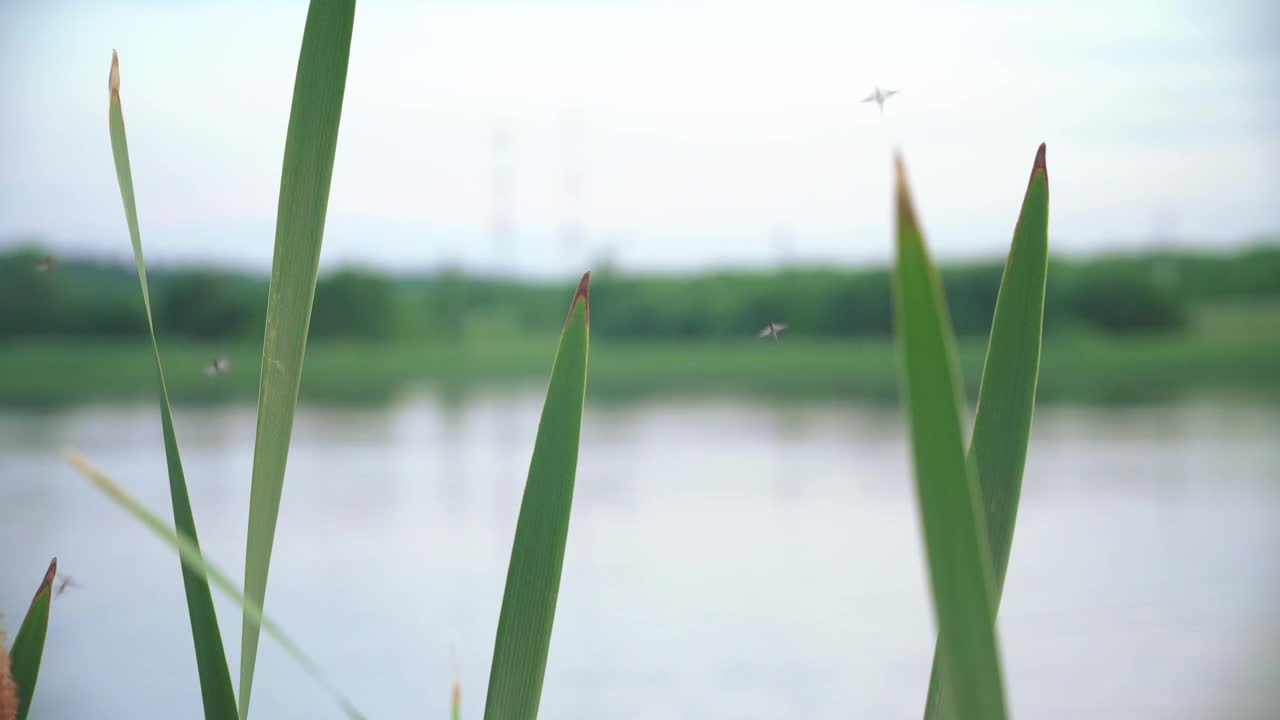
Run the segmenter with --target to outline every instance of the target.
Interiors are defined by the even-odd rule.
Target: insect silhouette
[[[875,102],[883,115],[883,108],[886,101],[893,96],[899,93],[897,90],[883,90],[878,85],[867,97],[860,101],[862,103]]]
[[[213,360],[206,364],[203,371],[206,376],[213,377],[229,371],[231,366],[228,358],[221,357]]]
[[[779,335],[787,326],[784,324],[770,321],[766,324],[765,328],[758,332],[757,337],[772,337],[776,343],[779,339]]]
[[[57,587],[54,594],[55,598],[59,597],[66,591],[71,588],[77,588],[82,587],[72,576],[65,574],[58,575]]]

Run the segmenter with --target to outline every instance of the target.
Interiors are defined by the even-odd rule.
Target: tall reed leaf
[[[566,542],[574,486],[587,367],[589,339],[589,272],[583,276],[572,301],[553,366],[518,519],[500,615],[484,713],[485,720],[532,720],[537,714],[553,623]]]
[[[109,82],[109,127],[115,165],[148,324],[157,374],[162,427],[174,521],[177,530],[198,548],[198,539],[176,438],[166,384],[155,332],[141,241],[131,169],[120,95],[120,74],[117,54],[113,51]],[[236,701],[209,587],[201,573],[182,563],[183,582],[187,601],[206,720],[224,720],[237,717]]]
[[[1001,720],[1006,715],[992,604],[992,570],[978,484],[966,461],[961,418],[963,405],[951,325],[936,270],[927,252],[911,203],[900,156],[896,161],[897,261],[894,274],[895,321],[900,351],[904,401],[912,445],[916,485],[935,612],[943,642],[944,661],[953,680],[951,698],[958,716],[967,720]]]
[[[350,51],[355,0],[311,0],[306,20],[296,75],[283,162],[272,273],[270,281],[260,379],[245,566],[245,593],[257,607],[263,605],[312,307]],[[240,717],[247,718],[257,654],[259,628],[247,614],[243,616],[240,679]]]
[[[340,690],[323,674],[318,665],[305,654],[296,643],[287,636],[273,620],[263,614],[260,606],[242,594],[226,574],[205,559],[195,543],[167,526],[158,516],[148,510],[122,488],[75,451],[69,449],[62,452],[69,463],[108,497],[177,551],[185,564],[209,580],[242,607],[245,615],[275,638],[295,662],[310,676],[328,691],[342,708],[348,717],[361,718],[361,714]]]
[[[47,632],[52,594],[52,584],[56,575],[57,562],[55,557],[50,563],[45,576],[38,588],[20,627],[9,650],[11,675],[16,688],[17,710],[15,720],[25,720],[33,698]]]
[[[1009,558],[1032,419],[1040,356],[1047,267],[1048,182],[1044,147],[1042,143],[1036,156],[999,290],[985,365],[983,370],[969,455],[980,481],[994,578],[994,607],[998,609]],[[925,713],[928,720],[945,718],[946,676],[939,651],[935,653]]]

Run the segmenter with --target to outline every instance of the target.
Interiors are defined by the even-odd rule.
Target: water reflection
[[[907,717],[920,711],[933,638],[900,416],[890,407],[666,398],[645,403],[588,405],[572,527],[543,704],[545,717]],[[1280,631],[1271,602],[1280,586],[1274,551],[1280,547],[1280,409],[1208,401],[1152,408],[1055,407],[1038,411],[1001,626],[1012,706],[1021,717],[1265,717]],[[533,390],[412,395],[381,409],[304,407],[297,418],[267,607],[374,717],[446,716],[451,674],[450,645],[457,646],[467,717],[479,714],[514,522],[542,400]],[[57,449],[73,444],[164,515],[169,507],[157,409],[146,403],[37,413],[0,411],[0,603],[11,629],[50,555],[85,586],[57,600],[38,702],[44,717],[163,717],[198,713],[199,702],[177,560],[58,461]],[[179,436],[203,546],[234,577],[241,574],[255,416],[251,407],[177,408]],[[335,716],[333,709],[276,647],[264,643],[254,701],[255,715],[275,718]],[[234,654],[239,615],[220,601],[223,631]]]

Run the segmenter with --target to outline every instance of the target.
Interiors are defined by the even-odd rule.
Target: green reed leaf
[[[109,498],[178,552],[184,563],[221,590],[238,604],[253,624],[266,631],[307,674],[330,693],[349,718],[364,717],[354,705],[300,648],[273,620],[263,614],[261,606],[243,594],[226,574],[204,558],[198,546],[188,538],[176,532],[107,476],[74,450],[66,449],[62,455],[71,465]]]
[[[994,607],[998,609],[1008,564],[1032,420],[1040,360],[1048,255],[1047,225],[1049,196],[1044,144],[1037,152],[1014,233],[997,300],[986,360],[983,370],[969,455],[980,481],[994,578]],[[925,711],[926,720],[940,720],[946,716],[944,698],[949,692],[940,652],[935,653]]]
[[[568,531],[578,454],[589,348],[589,272],[583,276],[572,301],[555,358],[518,519],[500,615],[484,713],[485,720],[530,720],[537,715],[551,636]]]
[[[55,557],[50,563],[45,576],[38,588],[20,627],[9,650],[11,675],[16,689],[17,712],[14,720],[25,720],[31,705],[36,685],[48,628],[52,595],[52,584],[56,575],[57,561]]]
[[[120,74],[117,54],[113,51],[109,82],[109,129],[116,171],[130,237],[149,329],[156,370],[165,451],[175,526],[198,550],[198,539],[176,438],[167,388],[156,337],[142,248],[130,162],[120,95]],[[210,591],[202,575],[182,562],[182,572],[206,720],[232,720],[237,718],[236,701]]]
[[[936,270],[930,258],[912,208],[901,159],[896,159],[897,260],[894,275],[894,314],[900,354],[903,397],[911,442],[916,487],[935,614],[942,637],[943,659],[953,681],[951,697],[958,717],[968,720],[1002,720],[1006,713],[992,603],[992,568],[979,487],[965,456],[961,417],[963,406],[951,324]]]
[[[316,281],[348,65],[355,8],[354,0],[311,0],[304,28],[285,146],[272,271],[269,288],[260,379],[245,566],[245,593],[257,607],[263,606],[301,375]],[[243,619],[240,676],[240,716],[247,719],[253,683],[259,637],[258,625],[246,614]]]

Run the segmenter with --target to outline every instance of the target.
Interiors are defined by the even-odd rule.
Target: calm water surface
[[[900,416],[895,411],[858,406],[673,399],[587,409],[574,512],[542,705],[544,718],[916,718],[922,705],[934,639]],[[1280,612],[1280,408],[1205,401],[1142,409],[1046,408],[1038,412],[1000,626],[1012,710],[1023,718],[1265,718],[1280,706]],[[377,410],[302,408],[295,429],[266,607],[373,718],[447,718],[452,647],[461,672],[464,717],[479,718],[510,544],[541,402],[537,390],[447,398],[423,394]],[[12,634],[50,555],[82,585],[57,600],[32,718],[195,718],[201,709],[177,557],[64,466],[56,451],[73,445],[167,518],[170,510],[157,411],[148,403],[43,412],[0,411],[0,609]],[[210,556],[236,579],[242,576],[254,422],[252,407],[176,409],[179,435],[202,543]],[[333,705],[269,638],[263,639],[253,700],[255,718],[338,717]],[[218,598],[234,678],[238,676],[239,614]]]

